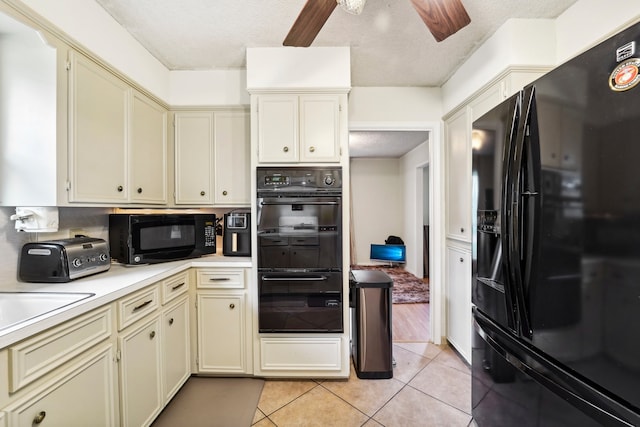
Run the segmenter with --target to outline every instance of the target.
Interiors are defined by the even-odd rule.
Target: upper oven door
[[[337,196],[289,196],[283,197],[258,197],[257,204],[258,269],[323,269],[340,270],[342,262],[342,248],[341,241],[342,217],[341,197]]]

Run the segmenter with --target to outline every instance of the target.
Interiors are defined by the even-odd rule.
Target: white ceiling
[[[471,20],[469,25],[442,42],[437,43],[408,0],[368,0],[362,15],[352,15],[337,7],[311,46],[351,46],[352,86],[441,86],[465,59],[502,24],[509,18],[555,18],[577,0],[462,0]],[[96,0],[155,57],[171,70],[189,70],[245,68],[246,47],[279,47],[306,1],[305,0]]]
[[[476,48],[490,36],[509,18],[555,18],[577,0],[462,0],[471,20],[470,24],[444,41],[437,43],[408,0],[368,0],[363,13],[355,16],[336,8],[311,46],[349,46],[351,54],[351,86],[441,86]],[[279,47],[306,1],[304,0],[95,0],[143,45],[147,50],[170,70],[197,70],[246,68],[246,47]],[[350,132],[350,156],[367,157],[399,157],[426,140],[424,132]]]

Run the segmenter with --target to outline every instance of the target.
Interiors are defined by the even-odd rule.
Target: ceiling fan
[[[416,10],[438,43],[445,39],[470,23],[470,18],[460,0],[410,0]],[[343,3],[352,3],[347,0],[308,0],[304,6],[283,42],[284,46],[309,47],[338,4],[342,5],[347,8]],[[360,13],[365,0],[364,0],[356,11],[351,13]]]

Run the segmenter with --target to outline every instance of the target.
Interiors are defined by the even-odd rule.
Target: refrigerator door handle
[[[537,159],[530,158],[536,156],[531,147],[531,131],[536,132],[537,139],[537,129],[531,129],[534,123],[533,116],[535,109],[535,87],[531,86],[524,91],[522,107],[522,113],[518,129],[511,167],[512,180],[509,186],[511,201],[511,217],[508,223],[509,231],[509,237],[508,241],[510,277],[513,281],[515,297],[519,315],[520,331],[523,336],[531,339],[533,334],[526,293],[531,282],[531,274],[535,256],[535,244],[537,239],[533,236],[537,231],[535,225],[539,207],[535,208],[533,214],[525,216],[524,206],[529,204],[529,199],[538,197],[538,188],[540,164],[538,152]],[[525,181],[530,174],[534,178]],[[525,184],[534,186],[525,189]],[[534,206],[539,206],[538,201],[534,201]],[[529,166],[533,167],[532,171],[526,170]]]
[[[516,331],[519,329],[517,304],[514,295],[513,282],[510,278],[510,263],[512,258],[510,252],[510,226],[512,209],[511,207],[512,193],[510,188],[510,184],[513,180],[512,173],[513,149],[517,135],[518,125],[520,118],[522,93],[520,93],[515,100],[509,113],[510,123],[504,146],[503,184],[501,196],[501,205],[500,246],[504,252],[503,261],[505,284],[505,294],[507,310],[507,322],[509,327]]]

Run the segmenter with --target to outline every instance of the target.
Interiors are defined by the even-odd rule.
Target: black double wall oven
[[[342,176],[340,168],[263,167],[257,169],[257,225],[259,305],[259,332],[343,332],[342,209]]]

